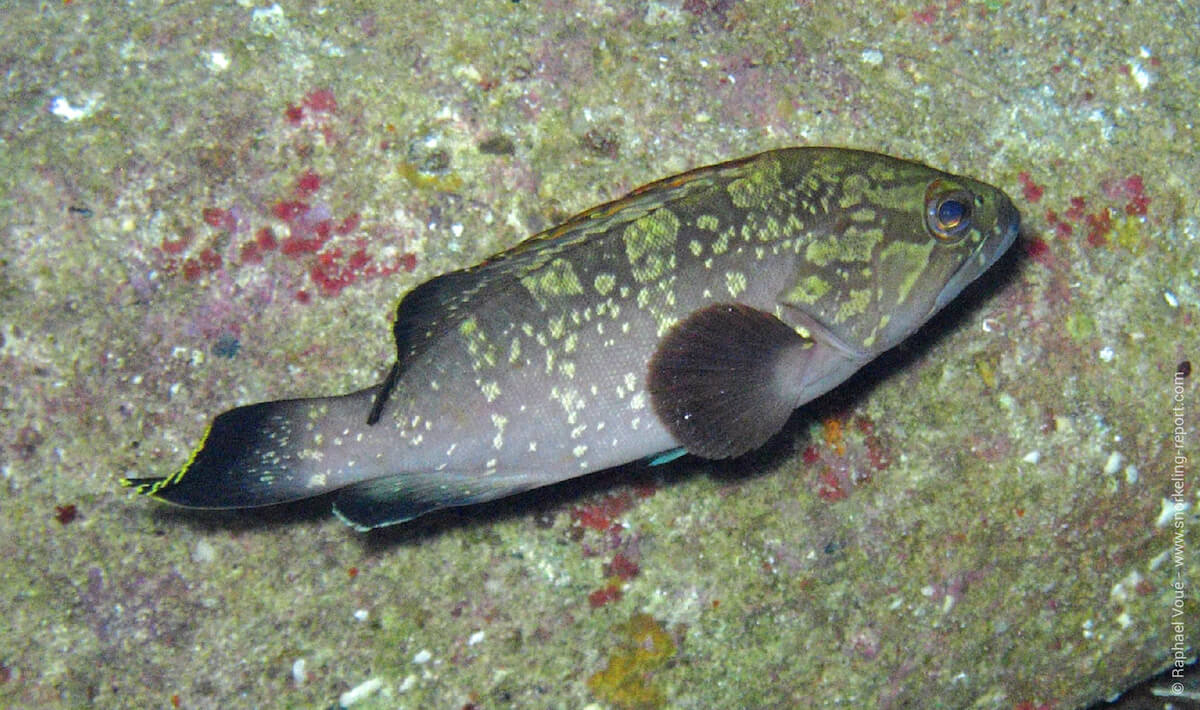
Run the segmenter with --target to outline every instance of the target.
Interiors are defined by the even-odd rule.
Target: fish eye
[[[938,182],[934,182],[927,193],[926,204],[926,225],[933,236],[941,242],[952,243],[960,239],[971,226],[972,212],[976,197],[964,190],[941,191],[934,189]]]

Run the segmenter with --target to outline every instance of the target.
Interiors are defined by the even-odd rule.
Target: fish
[[[254,508],[330,494],[335,515],[360,531],[411,520],[436,510],[485,502],[632,462],[660,463],[685,453],[707,459],[730,459],[756,449],[781,430],[795,409],[835,387],[876,356],[902,342],[993,264],[1015,242],[1021,215],[1002,189],[882,153],[835,147],[791,147],[691,170],[638,188],[624,197],[583,212],[476,265],[436,276],[402,296],[392,328],[398,356],[381,383],[345,395],[263,402],[237,407],[216,416],[184,466],[171,476],[124,479],[135,491],[178,506],[206,509]]]

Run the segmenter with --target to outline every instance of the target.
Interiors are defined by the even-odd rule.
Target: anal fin
[[[522,492],[534,486],[528,476],[471,476],[419,472],[397,474],[360,482],[341,489],[336,495],[333,507],[334,512],[342,521],[360,531],[404,522],[439,509],[476,504]]]
[[[781,429],[799,401],[798,375],[809,363],[815,344],[775,316],[743,304],[719,303],[700,309],[675,325],[661,340],[649,363],[648,390],[654,411],[670,433],[689,453],[712,459],[735,457],[756,448]]]

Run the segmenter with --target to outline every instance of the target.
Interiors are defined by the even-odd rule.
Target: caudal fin
[[[228,410],[215,418],[190,460],[174,475],[158,478],[127,478],[121,483],[146,495],[180,506],[211,509],[260,507],[321,495],[374,474],[364,466],[367,456],[355,456],[352,432],[362,431],[375,387],[340,397],[286,400],[259,403]]]

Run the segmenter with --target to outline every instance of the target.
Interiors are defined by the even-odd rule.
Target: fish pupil
[[[947,231],[952,231],[961,225],[965,220],[968,214],[968,210],[965,204],[953,198],[944,201],[939,205],[937,214],[940,225]]]
[[[943,241],[955,241],[964,234],[971,224],[973,198],[969,193],[960,190],[934,196],[927,202],[927,226],[935,237]]]

